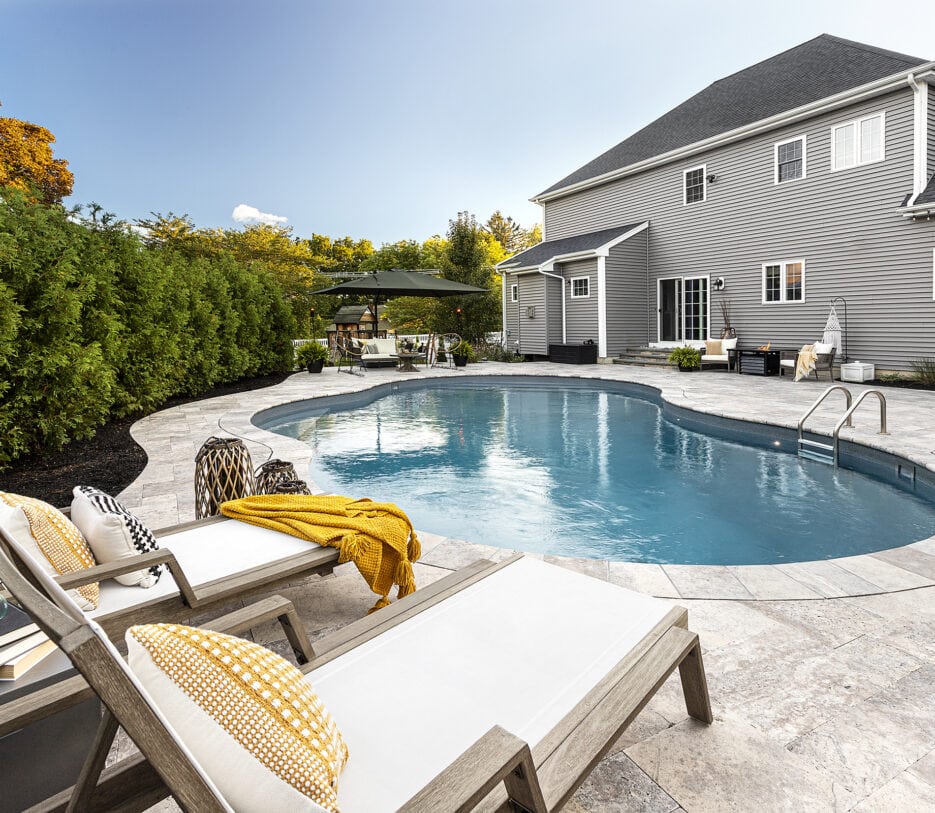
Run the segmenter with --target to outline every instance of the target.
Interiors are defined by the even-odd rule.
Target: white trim
[[[598,313],[598,358],[607,358],[607,315],[606,311],[607,307],[606,294],[606,256],[599,256],[597,262]]]
[[[918,82],[913,74],[906,79],[913,91],[913,195],[909,202],[910,207],[926,187],[928,180],[928,107],[929,85],[924,82]]]
[[[933,300],[935,300],[935,247],[932,251],[933,267]]]
[[[507,289],[507,276],[502,273],[501,278],[502,291],[501,292],[501,305],[502,327],[501,332],[502,342],[502,346],[506,347],[506,341],[508,333],[508,309],[506,293]],[[517,298],[518,296],[518,285],[517,287]]]
[[[631,237],[644,231],[649,228],[649,221],[645,221],[641,224],[597,247],[577,252],[555,255],[541,264],[511,268],[505,265],[509,259],[503,261],[495,267],[501,274],[508,273],[517,273],[530,271],[553,270],[556,263],[560,263],[592,258],[598,256],[607,256],[610,250]]]
[[[805,304],[806,299],[806,263],[804,259],[791,259],[766,262],[761,264],[761,304],[766,305]],[[801,265],[801,289],[802,295],[800,299],[786,299],[787,266],[797,263]],[[780,300],[766,300],[766,268],[774,266],[780,266]]]
[[[774,143],[774,185],[794,182],[796,180],[804,180],[807,176],[807,136],[803,134],[794,137],[785,139]],[[797,178],[780,181],[779,176],[779,164],[778,153],[779,147],[797,141],[802,141],[802,174]]]
[[[569,277],[568,280],[570,284],[571,299],[585,299],[590,298],[590,275],[585,275],[583,276]],[[580,280],[584,280],[587,282],[588,294],[575,294],[575,288],[574,283]],[[598,257],[599,261],[605,259],[602,257]]]
[[[884,161],[886,153],[885,144],[886,128],[885,111],[880,111],[875,113],[862,116],[858,118],[831,125],[830,139],[831,143],[831,172],[838,172]],[[861,124],[876,118],[880,118],[880,157],[864,161],[861,160]],[[850,126],[854,126],[854,163],[847,166],[836,167],[836,143],[835,134],[836,130]]]
[[[510,288],[510,303],[518,303],[518,283],[511,283]]]
[[[707,198],[707,171],[706,164],[702,164],[683,170],[682,188],[683,194],[683,205],[692,205],[696,203],[706,202]],[[687,199],[687,174],[701,170],[702,176],[702,199],[689,202]]]
[[[539,204],[621,178],[700,153],[712,148],[725,145],[765,132],[795,123],[804,119],[857,103],[903,87],[911,71],[904,71],[767,118],[636,163],[541,194],[529,199],[533,203]],[[916,67],[916,79],[931,78],[935,69],[935,60]]]
[[[543,270],[540,266],[538,273],[546,277],[559,280],[561,289],[562,317],[562,343],[564,344],[567,340],[567,325],[566,308],[565,279],[563,275],[557,274]],[[544,297],[546,304],[545,314],[548,321],[548,287],[545,283]],[[546,343],[546,347],[548,347],[548,331],[546,326],[546,333],[545,337]]]

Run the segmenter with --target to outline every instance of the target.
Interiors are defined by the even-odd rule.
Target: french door
[[[660,342],[705,341],[708,337],[709,309],[708,277],[677,277],[658,280],[658,338]]]

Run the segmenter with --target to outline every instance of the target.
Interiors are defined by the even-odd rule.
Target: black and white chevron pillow
[[[74,498],[72,504],[72,520],[81,530],[88,542],[98,563],[112,562],[128,556],[157,550],[159,546],[151,530],[115,498],[97,488],[89,486],[79,486],[74,489]],[[121,584],[151,587],[158,581],[163,567],[158,565],[147,569],[116,577]]]

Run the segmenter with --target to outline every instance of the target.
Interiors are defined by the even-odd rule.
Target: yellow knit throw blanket
[[[406,514],[393,503],[376,503],[366,498],[358,499],[342,496],[256,495],[222,503],[220,510],[225,516],[292,535],[321,545],[340,549],[339,564],[352,560],[373,591],[382,596],[370,612],[390,604],[388,595],[394,584],[398,585],[397,599],[416,591],[416,586],[411,563],[418,560],[421,555],[420,543]]]

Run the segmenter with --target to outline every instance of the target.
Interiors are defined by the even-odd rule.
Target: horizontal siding
[[[929,85],[928,90],[927,144],[927,168],[929,176],[935,175],[935,87]]]
[[[619,355],[625,348],[645,345],[649,339],[650,320],[652,311],[649,294],[648,256],[649,232],[645,230],[614,247],[606,260],[607,314],[607,356]]]
[[[562,284],[560,280],[546,277],[547,312],[547,344],[562,343]]]
[[[849,356],[904,370],[919,356],[935,356],[935,303],[933,299],[932,251],[935,246],[935,222],[911,222],[899,216],[898,205],[912,187],[913,97],[908,89],[711,152],[706,156],[656,169],[550,202],[544,208],[550,240],[646,219],[651,222],[649,241],[650,267],[648,313],[655,313],[656,279],[701,274],[725,278],[725,290],[712,293],[712,334],[720,334],[719,297],[731,301],[732,321],[744,346],[766,342],[793,347],[820,336],[832,296],[847,298]],[[880,111],[886,111],[885,161],[834,172],[830,171],[831,126]],[[762,305],[762,263],[802,258],[806,263],[806,302]],[[807,136],[807,178],[779,185],[773,183],[773,144],[798,135]],[[705,202],[682,206],[682,171],[703,163],[716,178]],[[656,322],[650,317],[650,340],[655,340]],[[609,308],[608,325],[619,316]]]
[[[507,346],[511,349],[516,349],[520,331],[519,310],[519,304],[511,301],[511,288],[512,284],[517,283],[517,278],[510,276],[506,276],[506,323],[505,327],[507,332],[506,339]]]
[[[566,283],[566,339],[568,343],[581,343],[589,338],[596,343],[598,339],[598,307],[597,258],[560,264],[557,270],[567,280],[579,277],[589,277],[589,297],[572,299],[570,284]]]
[[[519,294],[517,328],[517,335],[519,343],[519,352],[526,354],[547,355],[547,329],[545,277],[541,273],[516,276]],[[530,306],[535,307],[535,316],[531,319],[525,314]]]

